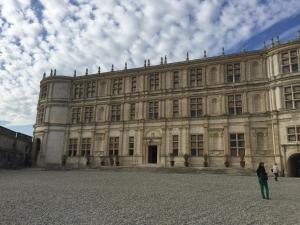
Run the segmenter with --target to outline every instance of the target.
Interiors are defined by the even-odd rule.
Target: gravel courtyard
[[[13,224],[39,225],[50,224],[71,225],[80,224],[126,224],[131,225],[138,224],[169,225],[184,224],[235,224],[240,225],[253,224],[294,224],[300,224],[300,179],[292,178],[282,178],[276,183],[270,178],[269,183],[271,201],[261,199],[256,176],[237,176],[191,173],[154,172],[150,170],[144,170],[140,172],[136,170],[83,170],[61,171],[47,171],[27,169],[28,170],[0,170],[0,224],[8,225]]]

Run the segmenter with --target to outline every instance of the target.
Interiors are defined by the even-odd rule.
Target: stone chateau
[[[126,63],[124,70],[114,71],[113,66],[110,72],[101,72],[99,67],[98,73],[79,76],[68,76],[56,75],[56,70],[41,81],[36,123],[34,127],[34,148],[38,166],[59,166],[63,164],[74,167],[110,165],[112,163],[124,166],[155,165],[169,168],[173,160],[176,168],[184,166],[184,155],[188,156],[187,160],[190,167],[223,167],[228,166],[234,168],[256,168],[259,161],[264,161],[267,167],[271,167],[276,161],[288,176],[300,176],[300,36],[298,39],[284,43],[276,41],[260,50],[242,52],[237,54],[225,55],[223,51],[221,56],[209,57],[204,54],[203,58],[192,60],[187,57],[183,62],[168,63],[166,57],[161,59],[161,65],[151,65],[149,60],[145,61],[144,67],[128,69]]]

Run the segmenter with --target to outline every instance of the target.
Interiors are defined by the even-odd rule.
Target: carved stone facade
[[[76,77],[62,76],[45,77],[41,82],[41,92],[37,110],[37,121],[34,132],[35,146],[41,145],[37,163],[41,166],[61,165],[64,157],[68,165],[77,166],[89,164],[93,166],[100,166],[101,162],[109,165],[109,156],[118,155],[118,160],[122,166],[134,166],[148,164],[155,164],[161,166],[170,166],[170,153],[174,154],[175,166],[184,166],[183,154],[189,154],[189,166],[202,166],[206,157],[210,167],[224,167],[224,161],[228,160],[231,167],[240,167],[240,160],[244,159],[246,168],[255,168],[260,161],[264,161],[269,168],[276,161],[284,170],[289,172],[289,157],[299,154],[300,132],[300,39],[277,45],[270,48],[236,54],[171,63],[132,69],[127,69]]]

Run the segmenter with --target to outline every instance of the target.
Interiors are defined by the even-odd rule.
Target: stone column
[[[229,147],[229,136],[228,125],[226,125],[228,124],[224,125],[223,135],[224,151],[224,155],[226,155],[230,156]]]
[[[208,115],[208,103],[207,105],[208,98],[209,97],[205,96],[203,98],[203,115],[206,116]]]
[[[167,154],[166,143],[168,139],[167,137],[167,133],[165,128],[162,128],[162,132],[161,143],[160,155],[158,156],[160,156],[159,160],[160,164],[165,166],[166,167]]]
[[[204,142],[204,154],[210,155],[209,154],[209,136],[208,123],[206,123],[206,125],[205,123],[203,127],[204,129],[204,136],[203,134]]]
[[[188,73],[186,69],[185,68],[182,72],[182,87],[184,88],[188,87]]]
[[[248,113],[248,92],[244,92],[246,93],[242,94],[242,104],[243,110],[242,108],[243,112],[244,113]]]
[[[250,127],[249,123],[245,123],[247,124],[244,124],[244,132],[245,148],[245,158],[246,164],[252,165],[252,150],[251,146]]]
[[[182,143],[184,143],[183,148],[183,155],[185,154],[189,154],[190,156],[190,133],[189,128],[188,126],[184,126],[184,137],[185,141]]]

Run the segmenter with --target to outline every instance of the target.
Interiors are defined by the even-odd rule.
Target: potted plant
[[[225,155],[225,162],[224,163],[225,167],[229,167],[230,165],[229,159],[229,155]]]
[[[119,156],[117,155],[114,156],[115,160],[115,165],[118,166],[120,165],[119,158]]]
[[[109,155],[109,157],[110,165],[113,166],[114,164],[114,156],[113,155]]]
[[[208,167],[208,154],[204,154],[203,156],[204,158],[204,162],[203,163],[204,167]]]
[[[188,167],[189,165],[189,161],[188,163],[189,157],[189,155],[187,153],[183,155],[183,157],[185,161],[184,163],[185,167]]]
[[[101,166],[104,166],[105,164],[105,156],[100,156],[100,162]]]
[[[171,166],[174,167],[175,162],[174,159],[174,155],[171,151],[171,153],[169,153],[170,161]]]
[[[244,152],[240,154],[240,165],[243,169],[245,166],[245,162],[244,157],[245,159],[245,153]]]
[[[66,165],[67,157],[68,157],[65,153],[62,157],[62,165],[65,166]]]

